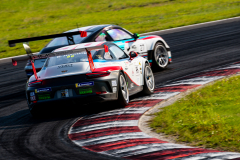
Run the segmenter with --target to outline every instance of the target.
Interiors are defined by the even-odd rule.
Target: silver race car
[[[111,101],[115,101],[122,106],[126,106],[129,102],[129,96],[141,92],[145,94],[152,94],[155,88],[154,77],[148,60],[140,56],[136,52],[132,51],[129,55],[127,54],[115,44],[110,42],[92,42],[88,43],[83,43],[75,45],[71,45],[57,49],[52,52],[39,55],[32,55],[28,46],[25,43],[24,46],[28,54],[24,57],[17,58],[13,59],[13,65],[17,65],[16,61],[29,59],[33,68],[34,75],[30,77],[26,85],[26,96],[30,112],[34,116],[38,114],[37,110],[46,104],[68,101],[79,101],[79,104],[94,102]],[[34,65],[34,60],[47,59],[41,70],[37,74]]]

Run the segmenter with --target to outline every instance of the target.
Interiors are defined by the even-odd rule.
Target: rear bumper
[[[99,94],[83,95],[79,95],[72,97],[61,98],[57,99],[39,100],[36,103],[30,102],[29,105],[28,104],[30,110],[33,108],[38,107],[38,108],[42,106],[45,107],[45,106],[49,107],[54,106],[62,106],[71,107],[68,105],[75,104],[79,104],[80,108],[81,106],[81,105],[94,103],[99,102],[110,101],[117,100],[117,93],[107,93],[103,94]]]
[[[85,75],[79,75],[59,78],[43,80],[41,85],[37,87],[30,87],[26,86],[26,93],[28,104],[30,109],[35,106],[56,105],[55,103],[62,103],[71,104],[69,103],[78,104],[86,104],[98,102],[117,100],[118,96],[118,79],[117,79],[119,72],[111,72],[110,76],[96,78],[92,79],[87,79]]]

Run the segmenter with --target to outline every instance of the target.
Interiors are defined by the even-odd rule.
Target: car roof
[[[114,27],[118,27],[120,26],[109,24],[106,24],[102,25],[96,25],[88,26],[77,28],[67,31],[65,32],[70,32],[79,31],[77,30],[82,31],[89,31],[93,32],[97,31],[101,29],[104,29],[106,27],[111,27],[109,26]]]
[[[59,48],[53,51],[53,52],[66,51],[78,49],[87,49],[100,48],[104,48],[104,45],[108,45],[111,44],[115,45],[114,43],[110,42],[90,42],[86,43],[83,43],[72,45],[67,46]]]

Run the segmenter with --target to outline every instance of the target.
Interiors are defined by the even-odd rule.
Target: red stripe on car
[[[94,72],[105,71],[111,71],[118,70],[122,70],[122,67],[120,66],[111,66],[107,67],[95,68]]]

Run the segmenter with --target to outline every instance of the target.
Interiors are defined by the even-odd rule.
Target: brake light
[[[101,72],[97,72],[87,73],[86,75],[88,79],[102,77],[111,75],[109,74],[111,73],[107,71],[103,71]]]
[[[29,82],[28,85],[29,87],[42,85],[42,82],[44,81],[40,80],[36,80],[38,81]]]
[[[105,91],[101,91],[103,92],[96,92],[96,94],[104,94],[108,92]]]

